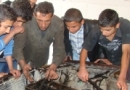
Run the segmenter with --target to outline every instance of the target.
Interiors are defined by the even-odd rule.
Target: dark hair
[[[12,2],[9,0],[6,1],[2,3],[8,5],[10,6]]]
[[[19,0],[14,0],[16,1],[12,2],[11,8],[12,7],[16,13],[18,17],[20,17],[25,20],[27,21],[31,19],[32,17],[32,9],[30,4],[29,1],[26,1],[26,2],[23,0],[24,1],[21,0],[17,1]]]
[[[9,6],[4,4],[0,4],[0,22],[5,21],[3,20],[8,20],[15,21],[17,18],[17,16],[14,10]]]
[[[83,18],[82,14],[81,14],[80,10],[73,8],[71,8],[67,10],[64,16],[65,17],[63,17],[65,22],[73,22],[71,21],[81,22]]]
[[[35,14],[38,12],[45,14],[52,13],[53,15],[54,11],[54,8],[52,3],[46,1],[44,2],[38,3],[35,8],[34,11]]]
[[[107,27],[108,26],[113,27],[114,26],[115,27],[119,21],[119,19],[118,15],[116,11],[111,9],[107,9],[103,10],[99,16],[98,22],[99,26],[103,27]]]

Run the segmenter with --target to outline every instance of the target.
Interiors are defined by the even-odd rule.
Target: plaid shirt
[[[83,33],[83,29],[84,31],[83,24],[80,29],[79,28],[79,32],[78,30],[75,34],[69,32],[69,40],[71,41],[72,49],[73,51],[79,54],[80,54],[82,48],[83,40],[84,42],[83,38],[84,39]]]

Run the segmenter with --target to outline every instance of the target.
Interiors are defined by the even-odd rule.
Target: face
[[[35,13],[37,14],[34,14],[36,20],[41,31],[42,29],[43,31],[47,29],[51,22],[52,17],[52,13],[44,14],[43,14],[39,12]]]
[[[14,22],[13,26],[22,26],[24,22],[25,23],[27,21],[21,18],[22,17],[17,17],[17,20]]]
[[[69,30],[69,32],[73,33],[73,34],[77,32],[77,31],[82,27],[80,26],[84,24],[84,20],[80,21],[82,22],[71,21],[73,22],[65,22],[66,25],[68,30]]]
[[[114,27],[108,27],[110,26],[106,27],[100,27],[100,29],[102,33],[105,37],[113,37],[115,34],[118,27],[119,29],[119,24],[118,24]]]
[[[10,32],[10,30],[14,22],[15,21],[6,20],[0,23],[0,35],[2,35]]]
[[[30,2],[31,8],[33,8],[34,7],[37,0],[29,0]]]

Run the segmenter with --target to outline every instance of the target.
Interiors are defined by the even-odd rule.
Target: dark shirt
[[[106,56],[110,61],[111,62],[115,65],[119,65],[121,64],[122,50],[122,44],[130,44],[130,22],[128,20],[121,18],[120,19],[120,26],[117,30],[115,35],[112,41],[110,41],[104,36],[102,34],[99,27],[98,26],[98,25],[93,28],[93,30],[91,30],[86,39],[84,43],[83,44],[83,48],[89,51],[91,51],[97,42],[98,42],[98,43],[102,48],[104,52],[106,55]]]

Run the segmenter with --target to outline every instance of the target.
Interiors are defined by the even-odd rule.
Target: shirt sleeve
[[[0,51],[3,50],[3,49],[5,46],[4,40],[1,38],[0,41]]]
[[[82,47],[88,51],[92,51],[92,50],[98,41],[98,40],[100,36],[101,32],[97,24],[94,28],[93,26],[93,28],[88,34],[85,39],[84,43],[83,43]]]
[[[125,19],[121,18],[120,21],[120,28],[118,29],[121,29],[122,35],[122,44],[130,44],[130,21],[129,21]]]
[[[53,47],[53,63],[57,65],[57,66],[63,61],[65,57],[65,53],[64,40],[64,26],[62,22],[58,25],[60,25],[58,29],[60,30],[57,30],[57,31],[54,36],[54,40],[53,45],[54,49]]]
[[[14,43],[13,38],[5,47],[4,52],[4,56],[12,56],[12,51]]]
[[[25,47],[26,37],[26,29],[24,32],[19,34],[15,35],[14,40],[14,45],[13,52],[13,56],[17,61],[22,60],[24,60],[23,49]]]

